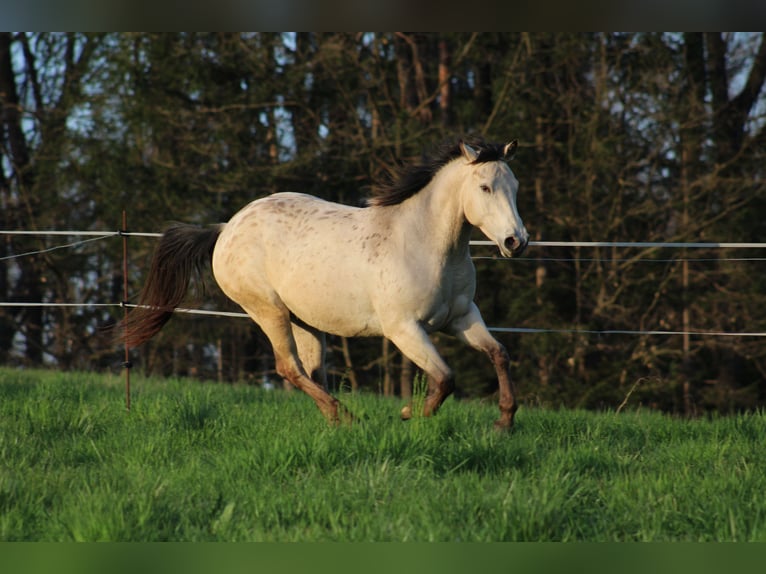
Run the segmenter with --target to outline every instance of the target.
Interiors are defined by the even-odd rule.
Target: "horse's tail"
[[[140,345],[158,333],[171,317],[175,308],[184,300],[193,275],[197,275],[201,281],[203,271],[211,260],[214,248],[223,226],[208,227],[204,228],[186,224],[174,224],[164,232],[154,253],[149,273],[139,297],[138,305],[128,315],[126,320],[120,325],[121,337],[131,348]]]

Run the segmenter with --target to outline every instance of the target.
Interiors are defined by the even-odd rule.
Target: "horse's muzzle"
[[[521,256],[526,249],[528,245],[528,237],[519,238],[515,236],[508,236],[504,242],[504,246],[508,252],[515,256]]]

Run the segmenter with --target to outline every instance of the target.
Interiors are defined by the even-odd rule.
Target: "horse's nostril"
[[[525,250],[527,246],[528,242],[526,238],[521,240],[515,236],[510,236],[505,239],[504,244],[505,248],[516,255],[521,255]]]

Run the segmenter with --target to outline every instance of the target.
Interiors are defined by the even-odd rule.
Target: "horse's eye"
[[[490,186],[485,185],[481,185],[480,187],[482,191],[486,193],[490,193],[491,191],[489,187]]]

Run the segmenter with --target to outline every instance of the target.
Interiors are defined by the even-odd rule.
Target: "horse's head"
[[[463,211],[468,222],[481,230],[487,238],[495,242],[504,257],[522,254],[528,243],[529,235],[517,210],[516,201],[518,181],[506,162],[514,155],[518,142],[514,140],[490,153],[475,149],[463,142],[459,143],[463,159],[467,161],[466,168],[469,172],[462,186]]]

